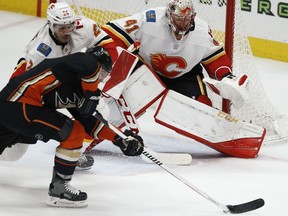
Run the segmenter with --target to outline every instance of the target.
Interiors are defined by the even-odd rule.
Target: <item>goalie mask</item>
[[[181,41],[185,35],[186,34],[188,33],[190,28],[194,25],[194,21],[196,13],[194,9],[194,4],[193,6],[192,0],[168,0],[167,3],[166,13],[167,19],[168,24],[172,32],[172,33],[177,41]]]
[[[47,13],[47,17],[49,26],[54,36],[62,42],[64,42],[62,43],[68,42],[64,40],[68,40],[70,35],[74,29],[75,27],[75,14],[73,10],[68,4],[64,3],[53,3],[48,6]],[[62,38],[61,39],[61,35],[63,35]],[[66,37],[64,37],[65,33]]]

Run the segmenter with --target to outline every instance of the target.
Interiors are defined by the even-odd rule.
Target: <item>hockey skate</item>
[[[52,181],[50,184],[48,193],[50,197],[50,199],[47,203],[47,205],[55,207],[77,208],[86,207],[87,205],[86,201],[87,199],[87,195],[86,193],[74,188],[74,187],[70,186],[70,180],[64,180],[56,174],[54,170],[53,175]]]
[[[94,163],[94,160],[92,156],[87,155],[83,153],[80,156],[80,157],[77,163],[76,170],[77,171],[87,170],[91,169]]]

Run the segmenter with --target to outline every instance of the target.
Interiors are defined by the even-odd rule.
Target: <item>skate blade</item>
[[[87,167],[82,167],[76,166],[75,171],[86,171],[91,169],[92,167],[93,166]]]
[[[72,201],[64,199],[62,199],[54,197],[50,197],[50,201],[49,199],[46,204],[49,206],[63,208],[82,208],[87,207],[88,204],[87,204],[86,200],[80,201]]]

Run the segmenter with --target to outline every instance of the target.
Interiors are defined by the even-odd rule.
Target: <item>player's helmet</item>
[[[194,7],[192,0],[167,0],[166,12],[167,20],[169,26],[172,32],[172,33],[178,41],[182,40],[184,36],[194,24],[194,21],[196,13]]]
[[[67,3],[60,2],[58,3],[52,3],[48,6],[47,13],[47,17],[50,28],[54,34],[54,30],[53,29],[55,24],[58,25],[74,24],[75,22],[75,14],[73,10]]]
[[[86,52],[88,54],[94,57],[104,70],[109,73],[112,69],[112,60],[107,50],[101,46],[96,46],[96,45],[92,47],[87,49]]]

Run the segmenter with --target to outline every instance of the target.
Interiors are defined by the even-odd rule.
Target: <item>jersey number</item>
[[[127,20],[125,26],[124,26],[127,33],[129,34],[134,31],[138,29],[139,29],[139,25],[137,25],[137,20],[133,19],[135,20]]]

